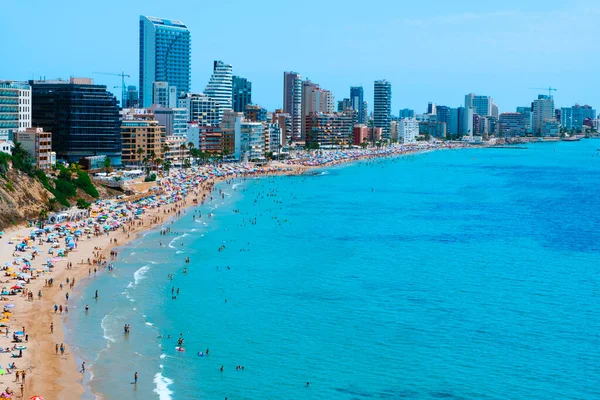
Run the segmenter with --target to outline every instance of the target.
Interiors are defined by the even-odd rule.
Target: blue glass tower
[[[171,86],[175,86],[178,94],[191,92],[191,34],[185,25],[179,21],[163,19],[154,17],[140,16],[140,72],[139,99],[141,108],[152,106],[153,82],[166,82]]]

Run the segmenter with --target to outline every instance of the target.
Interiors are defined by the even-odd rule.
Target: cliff
[[[46,190],[38,180],[30,177],[24,173],[12,168],[0,177],[0,230],[4,230],[10,227],[31,219],[37,219],[42,208],[48,208],[49,199],[54,197],[50,192]]]

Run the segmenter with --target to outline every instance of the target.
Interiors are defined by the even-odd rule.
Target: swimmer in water
[[[87,304],[85,307],[85,308],[86,313],[89,309],[89,307]]]

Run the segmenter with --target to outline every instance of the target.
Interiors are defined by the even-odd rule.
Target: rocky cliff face
[[[48,199],[54,197],[51,193],[46,190],[37,179],[31,178],[25,174],[14,169],[11,169],[5,173],[6,179],[0,176],[0,230],[4,230],[10,227],[28,220],[37,219],[42,208],[48,208]]]

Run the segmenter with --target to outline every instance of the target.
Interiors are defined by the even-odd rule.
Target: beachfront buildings
[[[435,138],[441,139],[445,139],[446,135],[446,125],[444,122],[430,121],[419,121],[419,135],[428,135]]]
[[[291,143],[292,137],[292,120],[290,115],[286,113],[281,109],[277,109],[272,115],[272,120],[270,121],[274,123],[277,122],[281,128],[282,134],[281,143],[284,149],[283,151],[287,151],[287,145]]]
[[[139,102],[141,107],[150,107],[153,102],[153,82],[164,82],[176,88],[177,93],[188,93],[191,89],[191,35],[185,24],[180,21],[146,16],[140,16],[139,27]]]
[[[58,158],[77,163],[81,157],[98,156],[106,156],[110,158],[113,165],[121,165],[121,140],[119,108],[115,97],[109,92],[104,85],[94,85],[90,78],[70,78],[70,81],[56,80],[29,81],[32,88],[32,126],[41,127],[45,131],[52,132],[52,147]]]
[[[569,107],[565,107],[561,108],[560,118],[561,124],[563,127],[569,130],[575,130],[582,131],[584,123],[587,119],[591,121],[596,118],[596,110],[588,105],[581,106],[578,104],[573,105],[575,106]]]
[[[15,132],[31,127],[32,120],[31,115],[32,107],[31,88],[29,84],[25,82],[5,81],[0,81],[0,141],[5,141],[12,140]]]
[[[379,80],[374,82],[374,109],[373,114],[374,122],[374,126],[382,128],[384,138],[386,139],[390,137],[390,123],[392,119],[391,109],[392,91],[391,83],[386,80]]]
[[[207,85],[205,90],[205,94],[216,102],[218,107],[218,121],[220,122],[222,118],[224,110],[228,110],[233,109],[233,83],[232,66],[221,61],[214,61],[213,66],[213,72]]]
[[[299,140],[302,135],[302,77],[297,72],[284,72],[283,103],[283,111],[289,115],[291,120],[291,136],[293,140]]]
[[[152,106],[152,112],[155,116],[158,122],[165,127],[165,132],[167,136],[180,136],[185,137],[187,133],[188,110],[184,108],[169,108]]]
[[[267,122],[267,110],[259,105],[247,104],[244,111],[244,116],[247,120],[255,122]]]
[[[149,165],[158,158],[163,158],[165,151],[166,138],[165,127],[160,124],[149,110],[143,109],[125,109],[123,112],[123,119],[121,123],[120,130],[122,145],[122,160],[123,164],[132,165]]]
[[[265,148],[266,144],[265,135],[265,125],[260,122],[249,121],[245,119],[243,113],[238,113],[231,110],[226,110],[223,116],[223,120],[220,126],[222,133],[222,146],[224,155],[229,155],[235,159],[244,162],[255,160],[256,161],[261,161],[265,159]]]
[[[252,86],[251,82],[244,78],[237,76],[233,76],[232,86],[233,96],[233,110],[236,112],[244,112],[247,105],[252,104]]]
[[[190,151],[187,140],[187,136],[173,136],[165,135],[165,143],[163,146],[163,160],[170,162],[174,166],[181,166],[185,163],[183,162],[190,157]]]
[[[268,123],[263,123],[264,129],[265,153],[271,153],[275,156],[280,153],[283,147],[282,140],[282,131],[281,127],[278,122],[272,123]]]
[[[183,108],[188,110],[188,121],[197,121],[202,126],[217,126],[220,121],[220,109],[217,101],[202,93],[195,93],[193,94],[187,94],[179,98],[178,104],[179,108]]]
[[[313,113],[325,113],[330,114],[334,112],[334,100],[333,95],[330,91],[320,88],[320,86],[306,79],[302,84],[302,138],[306,139],[306,137],[309,128],[306,126],[307,116]]]
[[[306,116],[306,141],[307,145],[316,144],[320,147],[329,146],[349,146],[354,142],[353,131],[353,117],[352,112],[336,113],[320,113],[312,113]]]
[[[532,133],[535,135],[542,135],[544,132],[544,122],[547,120],[554,120],[554,101],[552,96],[544,95],[538,95],[538,99],[534,100],[532,104]]]
[[[188,128],[187,139],[188,143],[193,143],[194,147],[204,153],[219,154],[223,153],[223,134],[220,126],[205,126],[199,125],[197,121],[188,122]]]
[[[14,138],[15,142],[19,142],[24,149],[28,152],[35,161],[36,167],[45,170],[49,169],[53,166],[52,137],[52,133],[44,131],[43,128],[26,128],[25,130],[16,132]]]
[[[419,124],[417,120],[413,118],[405,118],[398,121],[398,139],[402,144],[415,143],[416,139],[419,135]]]
[[[501,113],[499,120],[499,133],[501,137],[519,137],[527,135],[528,116],[524,114],[520,113]]]
[[[355,124],[352,129],[353,135],[353,145],[359,146],[363,144],[363,143],[367,144],[371,143],[372,144],[381,139],[382,132],[382,128],[373,127],[369,127],[365,124]]]
[[[414,110],[405,108],[406,109],[401,109],[399,112],[399,117],[400,119],[405,118],[415,118],[415,112]]]
[[[495,118],[498,118],[497,111],[497,107],[493,101],[492,97],[488,96],[475,95],[473,92],[469,94],[465,95],[465,103],[464,107],[468,109],[470,108],[474,110],[474,113],[484,117],[492,117],[496,112]]]
[[[367,111],[365,108],[364,95],[364,91],[362,86],[354,86],[350,88],[350,104],[352,109],[358,112],[358,118],[357,123],[361,124],[365,124],[367,121]]]

